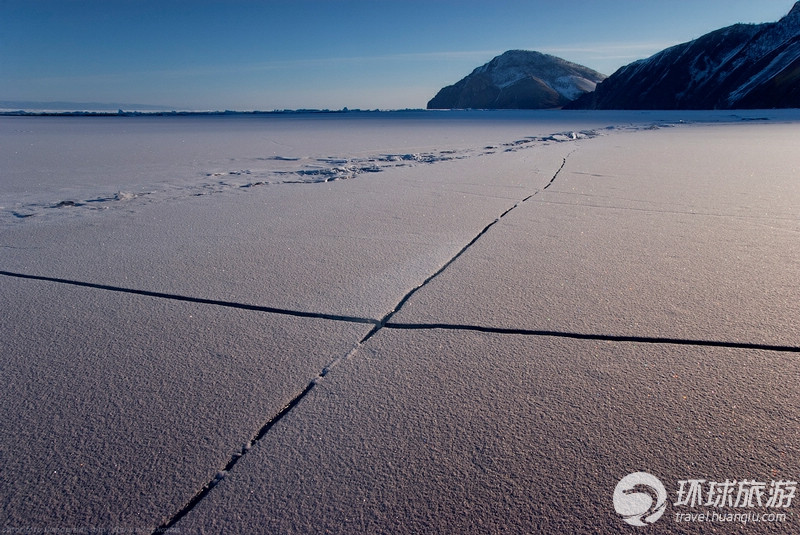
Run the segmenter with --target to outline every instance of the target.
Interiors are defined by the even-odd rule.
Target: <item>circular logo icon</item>
[[[659,479],[647,472],[635,472],[624,477],[617,485],[613,494],[613,503],[616,511],[628,525],[645,526],[653,523],[659,519],[665,511],[667,496],[666,489]]]

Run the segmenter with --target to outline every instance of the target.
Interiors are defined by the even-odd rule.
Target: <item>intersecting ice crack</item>
[[[516,208],[536,195],[537,191],[519,201],[505,211],[498,217],[487,225],[460,250],[449,260],[420,284],[409,291],[390,312],[385,315],[381,320],[361,341],[362,344],[378,333],[415,293],[427,285],[434,279],[443,272],[459,258],[496,224]],[[561,165],[547,184],[540,191],[542,191],[551,185],[566,164],[566,156],[562,161]]]
[[[347,355],[338,357],[325,366],[316,377],[311,380],[306,387],[281,410],[266,423],[253,438],[231,457],[226,466],[210,481],[201,488],[184,507],[158,528],[154,533],[165,533],[198,504],[224,477],[247,452],[279,421],[304,399],[318,383],[328,374],[330,370],[340,362],[354,356],[362,345],[385,327],[390,320],[416,292],[423,288],[450,266],[495,225],[516,208],[551,185],[566,164],[566,156],[560,166],[542,190],[538,190],[513,205],[488,224],[450,259],[421,283],[405,294],[393,309],[386,314],[380,321],[359,321],[363,323],[374,323],[373,327],[355,346]]]

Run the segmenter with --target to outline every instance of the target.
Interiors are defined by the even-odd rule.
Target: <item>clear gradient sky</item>
[[[161,105],[178,109],[213,109],[259,110],[310,108],[423,108],[441,87],[455,82],[506,49],[527,49],[550,53],[610,75],[622,65],[735,22],[772,22],[789,12],[795,0],[373,0],[369,1],[279,0],[0,0],[0,100],[110,102]]]

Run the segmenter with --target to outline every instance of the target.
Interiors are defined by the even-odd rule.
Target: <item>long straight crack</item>
[[[388,322],[383,326],[388,329],[405,330],[440,330],[467,331],[497,334],[565,338],[570,339],[657,344],[715,347],[782,352],[789,352],[800,353],[800,347],[796,346],[716,340],[689,339],[665,337],[656,337],[625,335],[616,335],[593,333],[578,333],[574,332],[482,326],[478,325],[438,323],[414,323]]]
[[[303,311],[242,303],[189,296],[123,287],[45,276],[26,274],[0,270],[0,275],[10,277],[56,283],[73,286],[89,288],[128,294],[185,302],[210,305],[290,316],[366,324],[379,324],[378,320],[362,317]]]

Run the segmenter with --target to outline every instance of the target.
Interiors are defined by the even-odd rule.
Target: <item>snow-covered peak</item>
[[[778,22],[758,24],[736,24],[709,33],[694,40],[668,48],[646,59],[632,63],[620,69],[598,86],[592,94],[581,97],[569,107],[609,109],[696,109],[778,107],[800,107],[800,92],[797,87],[797,70],[800,66],[800,2],[796,2],[789,13]]]
[[[586,67],[549,55],[534,51],[510,50],[494,58],[487,63],[474,69],[472,73],[454,85],[443,88],[428,104],[428,108],[520,108],[527,109],[559,107],[593,89],[605,76]]]
[[[557,57],[535,51],[517,50],[510,50],[496,57],[486,64],[474,70],[473,74],[483,74],[488,75],[493,83],[501,88],[507,87],[523,79],[532,77],[539,78],[548,82],[553,82],[565,88],[568,93],[575,94],[575,88],[567,81],[574,78],[588,81],[593,78],[597,81],[602,80],[605,76],[590,69],[567,61]],[[583,88],[587,87],[586,83],[582,82]],[[590,91],[595,87],[592,84]]]

